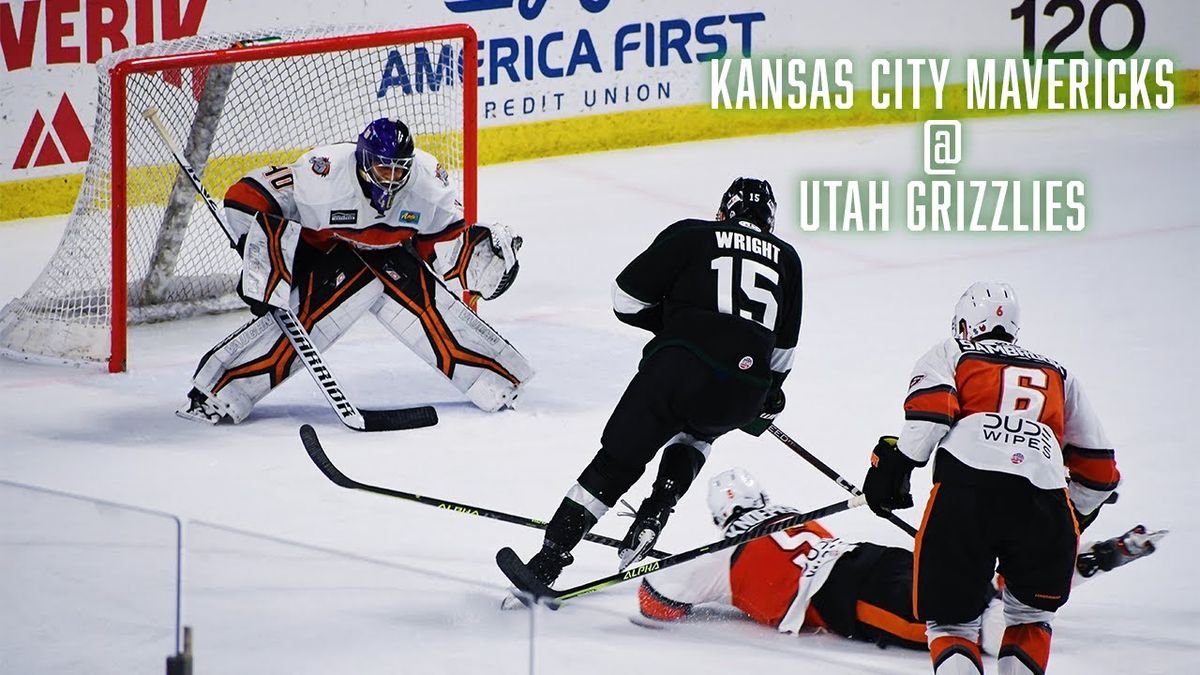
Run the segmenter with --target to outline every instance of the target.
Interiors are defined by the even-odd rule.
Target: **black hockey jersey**
[[[653,332],[655,336],[644,350],[645,358],[666,346],[682,346],[721,371],[765,385],[781,383],[791,369],[801,320],[802,290],[800,257],[787,242],[747,221],[710,221],[687,219],[669,226],[619,274],[613,288],[613,308],[621,321]]]

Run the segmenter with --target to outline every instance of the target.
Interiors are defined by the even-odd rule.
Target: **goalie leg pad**
[[[213,404],[236,423],[244,420],[257,402],[298,370],[304,369],[291,344],[269,314],[248,322],[219,343],[202,358],[193,379],[193,386],[208,397]],[[292,291],[292,306],[300,308],[296,315],[309,332],[317,349],[323,351],[339,339],[382,293],[382,287],[363,266],[348,278],[340,269],[332,282],[341,279],[338,283],[320,283],[316,275],[305,275],[301,287]]]
[[[535,373],[523,355],[440,282],[429,269],[414,259],[410,262],[402,259],[412,255],[400,250],[385,261],[373,257],[368,261],[385,290],[370,309],[388,330],[422,359],[444,375],[480,409],[491,412],[511,404],[522,386]]]

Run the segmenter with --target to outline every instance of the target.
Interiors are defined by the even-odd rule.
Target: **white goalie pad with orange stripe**
[[[210,402],[236,423],[245,419],[258,401],[293,374],[304,369],[290,342],[269,314],[251,320],[234,331],[203,356],[192,381],[193,386],[208,397]],[[369,307],[382,291],[380,284],[374,282],[364,270],[363,275],[355,275],[327,296],[314,303],[312,296],[301,297],[297,289],[293,289],[291,301],[298,318],[311,335],[314,346],[322,352],[332,346]]]
[[[417,275],[392,274],[386,269],[377,270],[377,278],[384,284],[384,292],[370,309],[381,323],[423,360],[443,374],[478,407],[486,411],[495,411],[511,405],[522,387],[534,374],[533,368],[521,353],[427,270]]]
[[[322,273],[300,272],[289,302],[320,351],[332,346],[366,311],[372,311],[379,320],[420,358],[443,374],[479,408],[492,412],[511,404],[533,371],[525,357],[446,288],[428,268],[407,251],[399,250],[352,254]],[[245,324],[203,356],[192,385],[237,423],[247,417],[256,402],[302,367],[288,341],[268,315]]]

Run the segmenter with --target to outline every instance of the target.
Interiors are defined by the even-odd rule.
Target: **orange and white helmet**
[[[956,305],[952,326],[952,336],[963,339],[973,340],[997,328],[1001,329],[1015,341],[1019,330],[1020,312],[1018,301],[1014,291],[1009,284],[1000,282],[974,282],[963,294]]]
[[[723,528],[731,519],[742,512],[765,507],[768,503],[768,498],[756,479],[743,468],[736,467],[717,474],[709,483],[708,504],[715,524]]]

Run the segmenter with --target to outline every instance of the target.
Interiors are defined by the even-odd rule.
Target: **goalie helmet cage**
[[[29,290],[0,311],[0,352],[23,359],[71,363],[107,363],[110,373],[126,370],[127,326],[243,307],[235,292],[240,260],[143,112],[154,107],[216,199],[246,172],[261,165],[288,165],[314,146],[354,140],[369,121],[382,116],[398,117],[409,125],[419,147],[438,158],[459,193],[467,223],[476,221],[477,37],[470,25],[387,30],[367,26],[200,36],[139,46],[114,53],[100,62],[99,98],[90,155],[82,186],[57,251]]]

